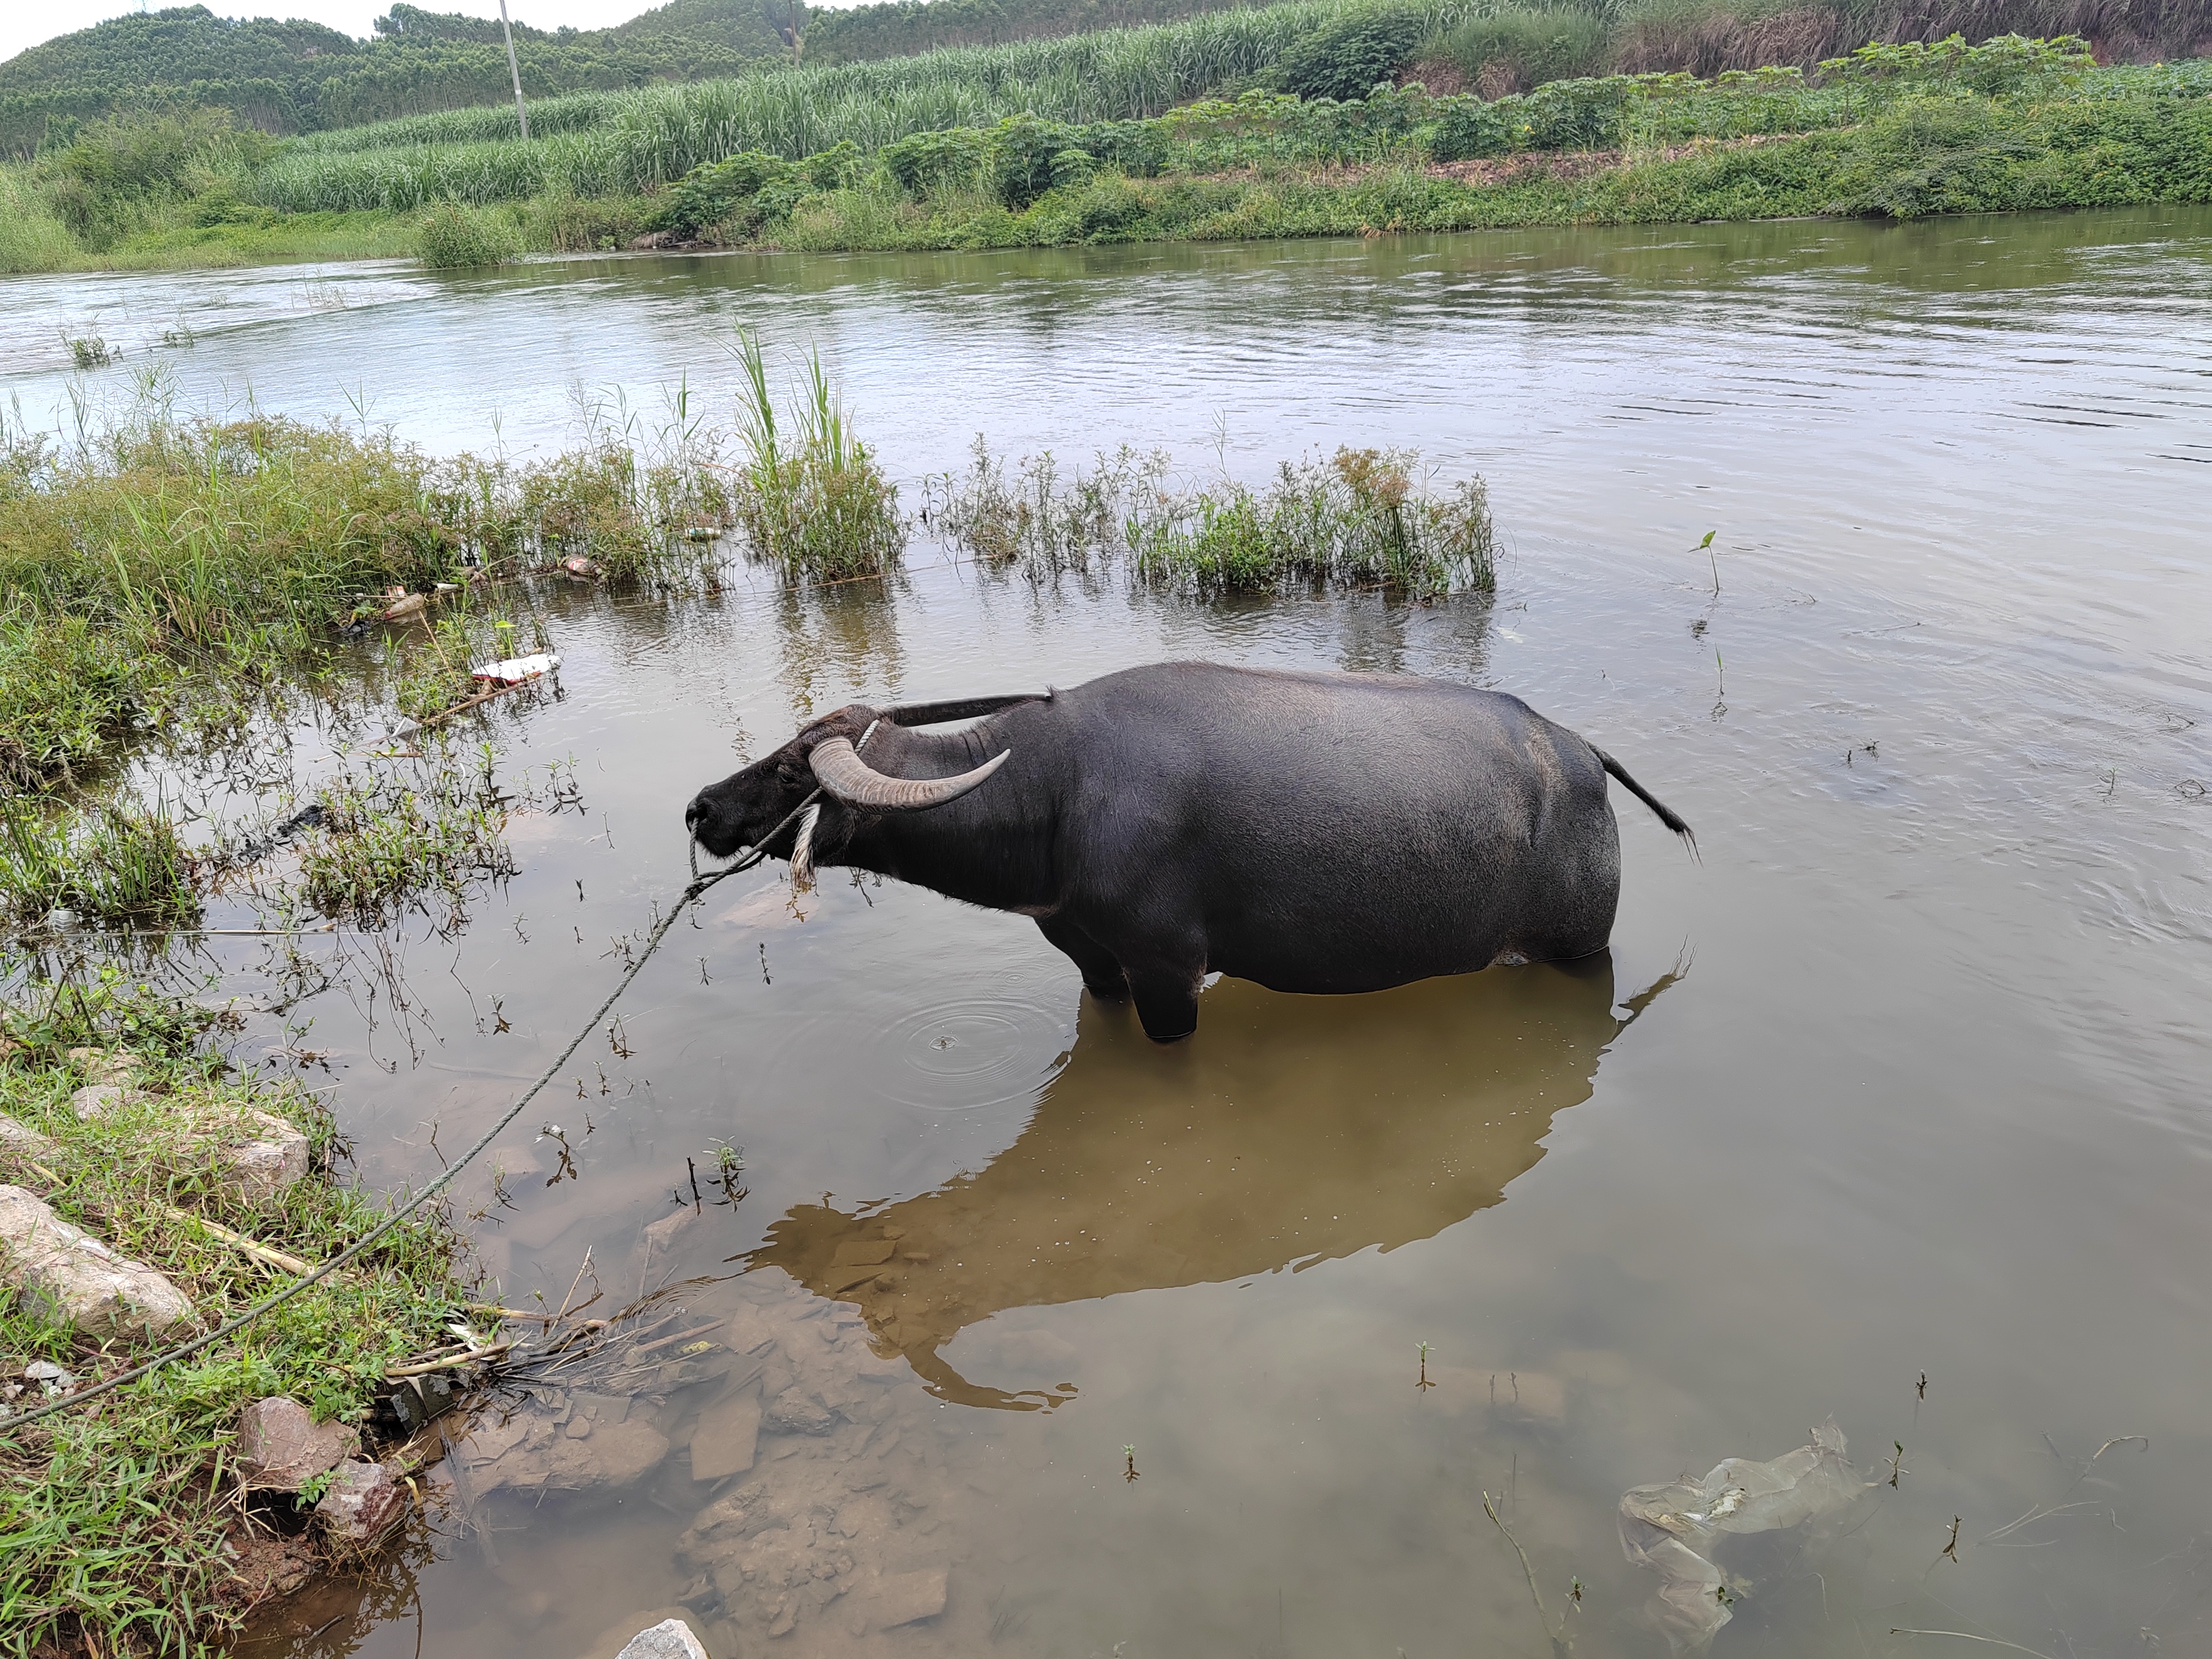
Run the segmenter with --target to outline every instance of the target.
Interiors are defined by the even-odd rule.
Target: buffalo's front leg
[[[1158,1043],[1171,1042],[1192,1035],[1198,1022],[1198,975],[1131,972],[1130,982],[1139,1018],[1147,1036]]]
[[[1085,931],[1066,917],[1037,917],[1038,927],[1047,940],[1076,963],[1086,989],[1100,1000],[1122,1001],[1131,994],[1128,981],[1118,960]]]

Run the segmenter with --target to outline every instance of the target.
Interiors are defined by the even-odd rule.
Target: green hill
[[[121,107],[223,108],[241,124],[289,135],[502,100],[512,92],[498,22],[398,5],[376,21],[374,36],[364,41],[302,20],[221,19],[203,4],[122,16],[37,46],[0,64],[0,154],[27,156],[43,145],[68,142],[82,125]],[[536,98],[591,90],[611,91],[739,73],[763,59],[787,55],[788,0],[680,0],[612,30],[548,32],[518,24],[514,30],[526,94]]]

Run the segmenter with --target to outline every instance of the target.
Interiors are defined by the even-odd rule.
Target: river
[[[838,703],[1025,689],[1167,656],[1430,674],[1505,688],[1604,745],[1697,828],[1700,861],[1620,794],[1625,894],[1609,961],[1491,971],[1365,998],[1299,999],[1217,982],[1190,1042],[1157,1051],[1024,921],[836,872],[796,896],[778,865],[720,887],[647,972],[554,1107],[578,1174],[520,1127],[470,1227],[506,1302],[562,1298],[587,1252],[609,1306],[669,1279],[741,1361],[662,1400],[563,1401],[645,1425],[671,1448],[634,1481],[536,1495],[441,1474],[404,1548],[263,1619],[252,1653],[585,1659],[687,1600],[714,1655],[1538,1655],[1550,1627],[1584,1657],[1663,1653],[1614,1522],[1625,1489],[1798,1447],[1832,1414],[1870,1492],[1847,1527],[1762,1565],[1713,1651],[1799,1656],[1990,1650],[1954,1631],[2051,1656],[2205,1650],[2212,1369],[2212,210],[2161,209],[1882,225],[1814,222],[994,254],[577,258],[449,278],[390,265],[0,283],[0,392],[34,426],[121,401],[149,365],[179,404],[386,422],[431,449],[551,450],[588,419],[652,431],[672,406],[727,424],[741,324],[781,357],[814,344],[910,501],[981,433],[1006,453],[1164,446],[1187,471],[1254,477],[1316,447],[1413,445],[1445,477],[1486,475],[1504,544],[1498,597],[1409,608],[1376,594],[1218,605],[981,573],[920,539],[900,580],[794,593],[759,573],[673,607],[578,590],[549,598],[563,696],[488,724],[514,767],[574,757],[585,810],[514,824],[520,871],[449,941],[418,922],[387,939],[409,1005],[329,992],[243,1042],[317,1050],[368,1180],[418,1180],[487,1124],[599,1002],[636,933],[682,880],[687,796]],[[744,1198],[693,1205],[687,1168],[742,1146]],[[719,1476],[708,1442],[759,1407],[756,1462]],[[58,342],[94,331],[124,349],[118,367],[76,376]],[[264,945],[209,946],[234,989],[258,982]]]

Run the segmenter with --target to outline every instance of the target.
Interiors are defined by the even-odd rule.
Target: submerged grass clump
[[[880,574],[898,562],[908,530],[897,507],[896,493],[866,444],[859,440],[823,370],[817,353],[809,353],[795,415],[780,421],[763,349],[756,336],[744,334],[738,349],[744,376],[739,434],[745,458],[734,471],[733,514],[749,556],[796,575],[833,580]]]
[[[60,910],[84,923],[151,928],[195,922],[200,914],[192,866],[167,812],[110,802],[72,817],[22,796],[0,800],[0,917],[19,927],[38,927]]]
[[[978,438],[968,472],[938,485],[933,503],[953,542],[988,563],[1019,566],[1036,579],[1121,558],[1133,583],[1207,593],[1279,590],[1297,584],[1378,586],[1421,599],[1455,591],[1491,592],[1495,588],[1494,536],[1485,482],[1476,475],[1436,494],[1416,474],[1419,457],[1411,451],[1339,448],[1332,457],[1282,463],[1271,483],[1257,489],[1237,481],[1177,488],[1164,455],[1124,450],[1065,480],[1050,454],[1024,458],[1009,483],[1004,463]]]
[[[1232,483],[1218,491],[1200,490],[1129,525],[1135,572],[1140,580],[1208,592],[1274,589],[1292,582],[1379,586],[1423,599],[1457,590],[1494,591],[1493,533],[1485,483],[1479,476],[1462,481],[1438,498],[1414,482],[1412,452],[1340,449],[1330,459],[1282,463],[1275,479],[1261,491]]]
[[[361,1421],[389,1366],[443,1338],[447,1322],[463,1314],[462,1245],[442,1216],[425,1214],[404,1224],[349,1272],[322,1282],[226,1343],[88,1407],[12,1431],[0,1415],[0,1644],[7,1652],[189,1653],[237,1628],[249,1603],[228,1548],[243,1540],[243,1513],[224,1462],[240,1409],[258,1397],[289,1394],[321,1419]],[[191,1045],[205,1016],[108,970],[77,984],[16,984],[1,1001],[0,1111],[48,1139],[35,1153],[0,1142],[0,1179],[25,1186],[64,1218],[165,1274],[188,1296],[203,1326],[238,1313],[282,1280],[199,1221],[313,1262],[329,1257],[376,1224],[384,1212],[363,1193],[331,1176],[337,1151],[330,1114],[298,1085],[256,1084]],[[79,1335],[0,1291],[0,1392],[27,1406],[43,1397],[25,1371],[40,1360],[88,1383],[147,1357],[141,1345]],[[309,1137],[309,1175],[280,1193],[258,1197],[226,1176],[219,1147],[254,1112],[278,1116]],[[119,1074],[143,1097],[82,1121],[69,1103],[73,1089]]]

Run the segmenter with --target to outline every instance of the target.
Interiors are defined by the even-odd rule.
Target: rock
[[[670,233],[663,232],[653,232],[634,238],[628,246],[631,251],[648,251],[659,249],[667,245]]]
[[[680,1618],[672,1617],[638,1632],[617,1655],[617,1659],[709,1659],[707,1651],[688,1624]]]
[[[425,610],[430,602],[428,593],[410,593],[392,599],[385,606],[380,615],[386,620],[396,620],[416,614]]]
[[[816,1435],[829,1434],[837,1420],[829,1408],[794,1384],[776,1395],[763,1413],[763,1422],[771,1431]]]
[[[752,1468],[757,1453],[757,1435],[763,1413],[757,1394],[747,1391],[709,1406],[700,1413],[690,1443],[690,1455],[692,1479],[701,1482],[718,1480]]]
[[[860,1595],[872,1630],[887,1630],[933,1618],[943,1613],[947,1601],[948,1575],[945,1569],[885,1575]]]
[[[90,1084],[118,1083],[130,1077],[140,1062],[138,1056],[125,1050],[112,1050],[79,1046],[67,1050],[65,1057],[74,1069]]]
[[[338,1465],[329,1486],[314,1509],[333,1541],[357,1547],[368,1546],[404,1517],[409,1504],[406,1493],[383,1464],[349,1461]]]
[[[45,1162],[50,1159],[55,1150],[54,1143],[39,1132],[4,1115],[0,1115],[0,1155]]]
[[[85,1085],[73,1092],[70,1098],[72,1107],[79,1121],[90,1121],[103,1117],[116,1109],[137,1103],[149,1097],[144,1091],[113,1083]]]
[[[307,1481],[360,1453],[359,1436],[354,1429],[338,1423],[314,1424],[306,1408],[289,1398],[278,1396],[262,1399],[247,1407],[241,1415],[234,1451],[234,1461],[242,1486],[295,1492]]]
[[[233,1577],[229,1592],[249,1607],[271,1599],[287,1596],[302,1587],[314,1573],[315,1557],[304,1539],[286,1539],[258,1531],[232,1532],[222,1547]]]
[[[194,1318],[191,1301],[160,1272],[120,1255],[99,1239],[58,1217],[48,1206],[21,1188],[0,1184],[0,1274],[40,1316],[96,1337],[157,1338]]]
[[[702,1218],[696,1212],[686,1206],[641,1228],[640,1248],[648,1262],[662,1262],[668,1257],[678,1237]]]
[[[573,1417],[557,1424],[549,1413],[533,1413],[514,1419],[498,1432],[506,1443],[495,1455],[484,1459],[475,1445],[477,1436],[465,1449],[474,1457],[469,1473],[482,1492],[501,1488],[587,1491],[617,1488],[634,1484],[666,1457],[668,1440],[644,1422],[599,1423],[580,1438],[565,1431]]]
[[[256,1127],[264,1132],[255,1139],[228,1147],[222,1155],[225,1184],[249,1200],[264,1200],[283,1192],[307,1175],[310,1142],[306,1133],[282,1118],[258,1110],[249,1114]]]

